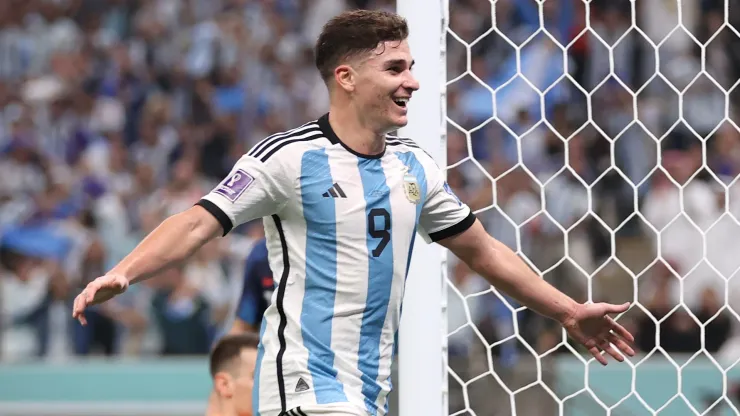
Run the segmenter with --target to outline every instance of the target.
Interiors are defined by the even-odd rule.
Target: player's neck
[[[369,155],[374,155],[382,153],[385,148],[385,134],[376,132],[369,126],[365,122],[355,110],[351,106],[332,105],[329,114],[329,123],[336,134],[344,144],[357,153]]]
[[[238,416],[232,404],[212,393],[211,397],[209,399],[206,416]]]

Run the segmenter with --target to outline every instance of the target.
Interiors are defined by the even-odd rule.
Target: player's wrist
[[[554,314],[553,318],[563,326],[568,326],[570,322],[572,322],[577,313],[580,304],[571,298],[567,298],[567,300],[561,308]]]
[[[131,284],[135,283],[133,277],[131,277],[129,273],[124,268],[116,266],[104,275],[108,277],[113,277],[117,279],[121,279],[121,280],[125,279],[127,284]]]

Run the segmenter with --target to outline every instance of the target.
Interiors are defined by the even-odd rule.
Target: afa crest
[[[421,200],[421,189],[415,176],[407,173],[404,177],[404,191],[407,198],[411,203],[415,204],[419,204]]]

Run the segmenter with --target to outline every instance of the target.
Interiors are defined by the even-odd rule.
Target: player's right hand
[[[75,298],[73,306],[73,318],[77,319],[83,325],[88,324],[84,315],[85,309],[90,306],[102,303],[126,291],[129,285],[129,281],[125,276],[114,274],[109,274],[97,278],[88,284],[84,290]]]

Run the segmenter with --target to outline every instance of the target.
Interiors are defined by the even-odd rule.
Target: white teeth
[[[410,100],[407,98],[398,98],[396,99],[395,100],[395,101],[405,103],[406,103]]]

